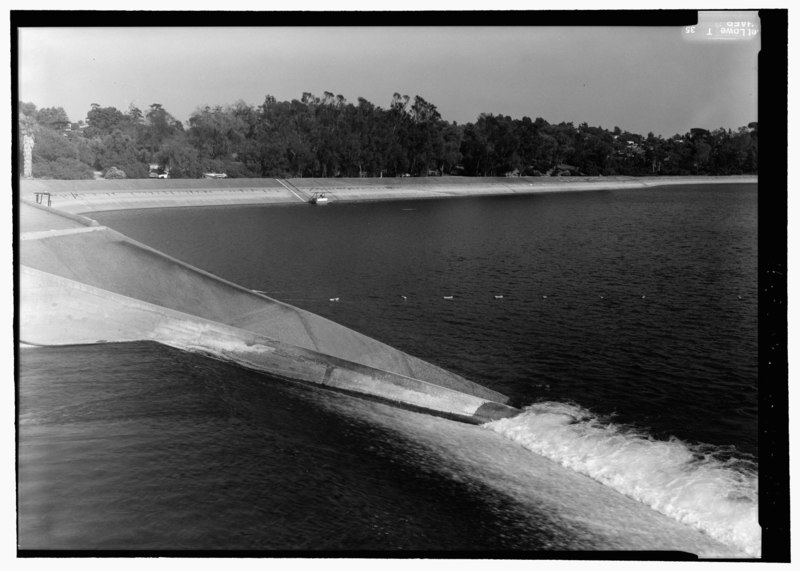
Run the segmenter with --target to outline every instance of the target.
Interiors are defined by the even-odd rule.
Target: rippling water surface
[[[468,427],[284,383],[150,344],[23,350],[20,389],[21,530],[31,541],[71,547],[318,549],[680,549],[700,554],[759,554],[757,456],[756,185],[713,185],[548,195],[379,203],[136,211],[96,214],[94,218],[132,237],[225,278],[325,316],[508,394],[525,414],[487,427]]]

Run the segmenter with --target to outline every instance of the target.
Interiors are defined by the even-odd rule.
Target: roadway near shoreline
[[[19,197],[32,201],[40,200],[45,206],[49,197],[51,206],[67,213],[86,213],[115,210],[180,207],[291,204],[304,203],[315,193],[324,192],[331,203],[386,200],[401,200],[560,192],[594,191],[672,185],[738,183],[758,183],[758,177],[753,175],[711,177],[698,176],[678,177],[507,177],[484,178],[462,177],[345,178],[249,179],[176,179],[80,180],[21,180]]]

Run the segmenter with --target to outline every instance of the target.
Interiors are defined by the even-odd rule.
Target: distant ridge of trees
[[[122,170],[128,178],[148,178],[151,165],[156,164],[172,178],[199,178],[205,172],[224,172],[230,177],[373,177],[457,175],[465,176],[654,175],[721,175],[757,173],[758,167],[758,122],[733,130],[693,128],[687,133],[666,138],[649,133],[645,136],[620,130],[569,123],[551,124],[541,118],[513,119],[505,115],[480,114],[475,122],[461,125],[443,120],[435,105],[422,98],[395,93],[385,109],[359,97],[355,105],[328,91],[321,98],[307,92],[298,100],[278,101],[269,94],[261,105],[255,107],[240,101],[230,105],[197,108],[184,125],[156,102],[143,112],[132,103],[126,111],[93,103],[84,121],[71,122],[62,107],[37,109],[36,104],[19,102],[20,133],[34,134],[33,171],[34,178],[76,179],[93,178],[93,171]]]

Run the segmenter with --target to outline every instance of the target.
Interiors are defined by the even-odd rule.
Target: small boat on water
[[[312,197],[310,201],[311,204],[321,205],[328,204],[329,200],[325,193],[315,193]]]

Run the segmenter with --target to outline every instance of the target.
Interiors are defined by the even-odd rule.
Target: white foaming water
[[[693,446],[677,439],[659,441],[612,424],[603,422],[595,415],[576,405],[554,402],[542,402],[527,407],[517,416],[488,423],[484,426],[522,444],[525,448],[551,459],[566,467],[586,475],[679,521],[696,527],[719,541],[732,546],[754,557],[759,557],[761,552],[761,531],[758,521],[758,477],[755,467],[744,461],[719,459],[709,447]]]

